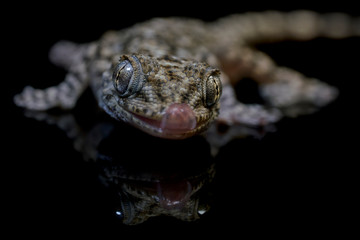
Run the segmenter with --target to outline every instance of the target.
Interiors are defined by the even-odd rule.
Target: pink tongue
[[[185,202],[189,200],[190,195],[191,191],[191,185],[188,181],[184,180],[180,181],[172,182],[161,182],[157,184],[157,190],[160,201],[160,205],[164,208],[180,208],[183,206]]]
[[[195,114],[191,108],[186,104],[174,103],[167,108],[165,113],[161,121],[161,123],[160,127],[164,132],[171,133],[184,133],[195,128],[196,126],[196,118]]]

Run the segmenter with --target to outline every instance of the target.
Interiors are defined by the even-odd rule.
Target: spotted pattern
[[[27,86],[22,93],[16,95],[14,99],[15,105],[34,110],[45,110],[56,107],[71,109],[89,84],[101,108],[114,118],[128,122],[153,135],[164,137],[159,121],[171,104],[186,104],[186,109],[192,111],[196,117],[196,128],[175,138],[184,138],[203,132],[214,119],[230,125],[262,126],[276,122],[284,115],[295,116],[312,112],[318,108],[326,105],[337,97],[338,92],[336,88],[316,79],[310,78],[287,67],[279,66],[266,54],[253,48],[256,43],[288,40],[309,40],[319,37],[342,38],[360,35],[360,20],[341,13],[320,14],[303,10],[286,13],[271,11],[255,13],[234,14],[209,23],[194,19],[178,18],[156,18],[119,31],[108,31],[98,41],[82,44],[78,44],[66,41],[59,41],[49,52],[50,59],[54,64],[65,68],[68,72],[63,82],[56,86],[52,86],[45,89],[37,89]],[[260,94],[264,101],[265,105],[251,104],[244,104],[238,101],[232,85],[244,77],[252,79],[258,84]],[[128,70],[119,73],[119,67],[126,60],[130,63]]]

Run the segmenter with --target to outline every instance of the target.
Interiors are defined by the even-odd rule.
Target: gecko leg
[[[70,42],[62,41],[54,45],[54,46],[50,51],[49,58],[53,63],[66,69],[69,73],[65,76],[65,80],[58,85],[49,87],[45,89],[36,89],[30,86],[25,87],[23,91],[15,96],[14,99],[15,104],[21,107],[32,110],[47,110],[55,107],[59,107],[63,109],[70,109],[74,107],[78,99],[88,85],[86,69],[83,59],[88,48],[88,45],[80,45]]]
[[[238,50],[227,54],[227,58],[222,60],[225,64],[224,71],[230,76],[230,82],[234,83],[243,77],[249,77],[258,83],[260,93],[268,106],[281,109],[286,116],[293,116],[310,113],[318,108],[326,105],[335,99],[338,94],[338,90],[334,87],[327,84],[316,79],[309,78],[294,70],[276,65],[272,59],[266,54],[257,50],[248,48],[238,48]]]
[[[30,86],[25,87],[23,91],[14,97],[14,101],[17,106],[23,107],[27,109],[34,110],[47,110],[55,107],[59,107],[63,109],[70,109],[74,107],[77,100],[87,86],[87,82],[78,78],[75,73],[68,73],[65,78],[65,80],[58,85],[54,86],[44,89],[36,89]]]
[[[282,109],[286,115],[295,117],[298,115],[310,113],[328,104],[336,98],[338,94],[338,89],[326,83],[316,79],[307,77],[291,69],[283,67],[277,67],[272,74],[272,81],[260,85],[260,91],[263,98],[272,106]]]
[[[218,122],[221,122],[231,126],[237,124],[248,126],[263,126],[272,123],[276,122],[282,118],[282,113],[278,109],[272,108],[267,108],[261,105],[257,104],[245,104],[238,101],[235,94],[234,90],[231,85],[225,84],[223,87],[223,92],[220,104],[221,104],[220,111],[218,118]]]

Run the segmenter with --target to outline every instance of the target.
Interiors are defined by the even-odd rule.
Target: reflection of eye
[[[210,75],[207,79],[205,83],[204,94],[205,105],[208,107],[210,107],[217,103],[219,101],[221,94],[222,90],[222,86],[219,74],[215,74],[217,75]]]
[[[112,78],[113,83],[115,88],[121,97],[126,97],[138,92],[142,88],[144,81],[144,75],[142,71],[141,65],[137,57],[133,56],[123,56],[120,62],[115,66]]]
[[[113,74],[113,82],[116,89],[119,93],[120,95],[124,95],[127,92],[130,81],[134,71],[133,72],[133,68],[131,64],[128,60],[123,60],[125,61],[122,61],[117,65]]]
[[[120,211],[122,210],[115,210],[115,214],[117,218],[120,218],[118,219],[122,221],[124,218],[124,214]]]

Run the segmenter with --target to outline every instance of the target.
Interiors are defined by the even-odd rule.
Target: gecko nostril
[[[195,128],[197,123],[196,121],[196,117],[194,112],[187,104],[183,103],[182,104],[178,103],[174,103],[167,108],[162,118],[160,127],[163,131],[172,132],[184,132],[189,131]]]

